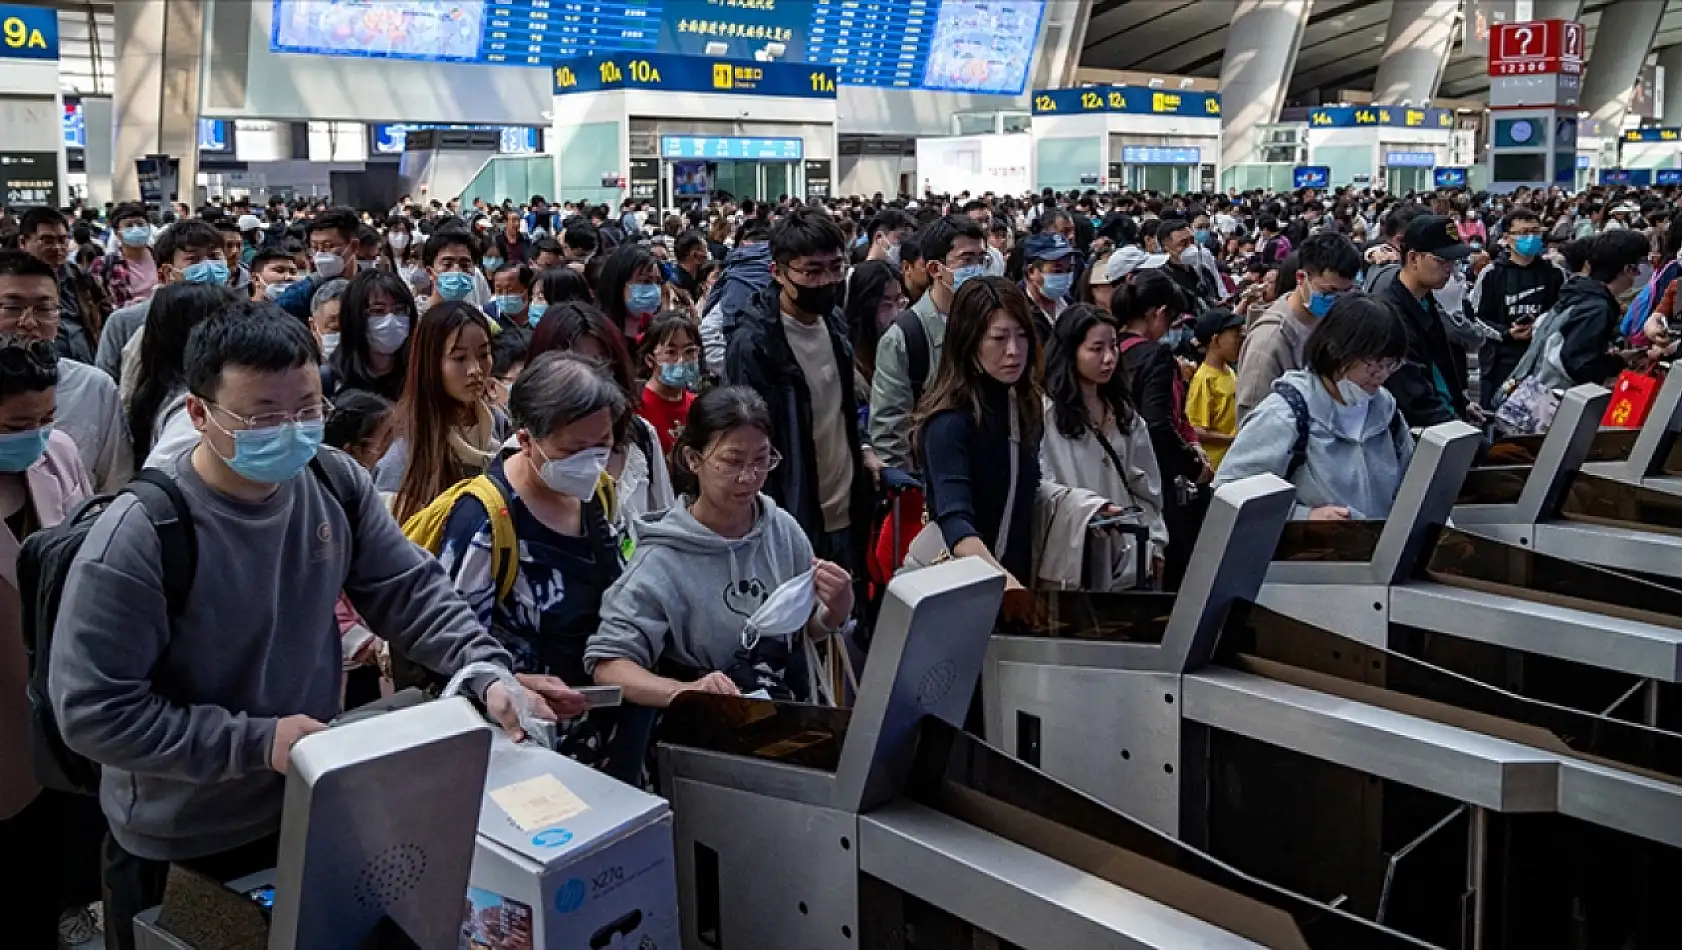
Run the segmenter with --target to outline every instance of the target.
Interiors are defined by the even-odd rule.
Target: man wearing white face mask
[[[273,301],[279,306],[305,322],[310,318],[309,305],[314,293],[323,282],[340,277],[355,277],[360,256],[362,224],[356,212],[348,207],[332,207],[318,213],[308,226],[308,234],[312,273],[295,283]]]

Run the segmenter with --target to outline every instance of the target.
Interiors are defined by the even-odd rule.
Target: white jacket
[[[1143,418],[1136,414],[1125,437],[1112,419],[1107,425],[1103,435],[1127,469],[1119,473],[1091,430],[1071,441],[1055,426],[1054,411],[1047,401],[1047,422],[1041,444],[1042,479],[1086,489],[1123,508],[1136,506],[1142,509],[1141,521],[1150,529],[1150,556],[1161,556],[1169,540],[1163,515],[1163,491],[1160,471]],[[1118,536],[1117,544],[1127,549],[1116,565],[1116,582],[1130,587],[1136,574],[1134,543],[1131,537]]]

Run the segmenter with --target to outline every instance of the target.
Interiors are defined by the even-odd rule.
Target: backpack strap
[[[466,492],[479,502],[487,512],[491,534],[492,562],[491,568],[499,603],[511,592],[518,576],[518,545],[511,514],[508,509],[507,501],[497,483],[486,475],[480,475],[466,482]]]
[[[931,351],[928,337],[919,315],[914,310],[908,309],[895,316],[894,325],[899,327],[904,338],[908,363],[908,375],[913,397],[913,406],[919,402],[930,373]]]
[[[1298,390],[1281,380],[1276,380],[1272,387],[1272,392],[1280,396],[1286,403],[1294,416],[1296,432],[1285,476],[1287,481],[1291,480],[1296,472],[1306,461],[1309,436],[1310,415],[1306,400]]]
[[[1396,455],[1400,460],[1405,440],[1409,428],[1403,415],[1398,405],[1390,420],[1389,429]]]
[[[172,618],[182,616],[196,575],[197,552],[196,537],[188,504],[171,476],[157,468],[142,468],[123,490],[134,495],[143,507],[159,538],[164,591],[169,614]]]
[[[345,513],[350,529],[351,542],[354,546],[356,531],[360,521],[360,511],[361,493],[358,485],[343,465],[325,462],[319,453],[309,463],[310,471]]]

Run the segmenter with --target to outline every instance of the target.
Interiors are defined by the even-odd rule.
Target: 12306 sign
[[[1488,75],[1496,77],[1559,74],[1580,75],[1583,69],[1584,47],[1584,31],[1581,23],[1563,20],[1542,20],[1514,23],[1501,23],[1492,25],[1489,38]]]

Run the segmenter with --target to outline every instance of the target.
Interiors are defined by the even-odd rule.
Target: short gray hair
[[[310,311],[312,315],[318,312],[327,304],[335,300],[342,298],[349,286],[349,281],[342,278],[336,278],[326,282],[315,291],[310,300]]]
[[[610,410],[616,443],[621,442],[631,410],[629,399],[612,378],[605,365],[596,360],[566,351],[549,351],[528,364],[511,388],[508,407],[514,426],[527,430],[534,439],[541,439],[604,409]]]

